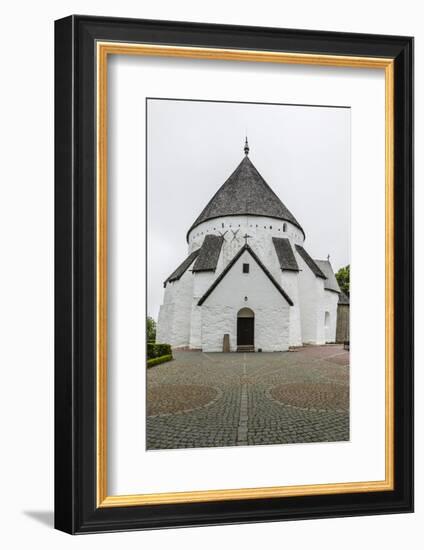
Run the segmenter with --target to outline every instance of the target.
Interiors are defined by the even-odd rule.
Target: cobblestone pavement
[[[193,448],[198,447],[344,441],[349,439],[349,353],[337,345],[303,347],[293,352],[277,353],[206,353],[190,351],[174,353],[175,360],[147,370],[147,449]]]

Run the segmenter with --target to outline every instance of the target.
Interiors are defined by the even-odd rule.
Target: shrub
[[[147,341],[151,342],[155,342],[156,338],[156,323],[153,318],[152,318],[148,316],[147,318],[146,325]]]
[[[150,359],[157,358],[162,356],[171,355],[172,357],[172,350],[170,345],[168,344],[157,344],[152,342],[148,342],[147,345],[147,358]]]
[[[340,268],[338,272],[335,275],[336,278],[340,288],[348,297],[350,293],[350,265],[347,265],[347,266]]]
[[[167,362],[173,360],[173,359],[172,355],[165,355],[163,356],[150,359],[147,360],[147,368],[150,368],[156,365]]]
[[[155,358],[156,356],[156,347],[155,343],[151,342],[148,342],[147,345],[147,357],[148,359]]]

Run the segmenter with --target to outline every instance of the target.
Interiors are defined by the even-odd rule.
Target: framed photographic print
[[[413,38],[403,37],[76,16],[58,20],[55,26],[55,350],[55,527],[72,534],[124,530],[404,512],[413,510],[413,115]]]

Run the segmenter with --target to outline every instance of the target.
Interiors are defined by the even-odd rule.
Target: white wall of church
[[[293,244],[303,244],[304,238],[303,233],[290,223],[263,217],[232,216],[204,222],[190,233],[189,252],[198,248],[207,234],[218,234],[227,232],[215,272],[202,272],[193,274],[190,267],[178,281],[167,284],[164,295],[164,302],[160,309],[157,332],[157,341],[170,343],[174,347],[187,347],[209,351],[222,351],[223,335],[229,333],[231,350],[237,349],[237,311],[243,307],[251,307],[255,312],[255,347],[268,351],[286,349],[290,346],[299,346],[304,343],[319,344],[335,341],[338,294],[324,290],[324,280],[316,277],[298,253],[294,250],[300,272],[281,271],[271,237],[288,237]],[[245,243],[243,236],[246,232],[250,237],[247,242],[293,301],[295,306],[281,308],[282,297],[249,254],[244,254],[201,307],[196,304]],[[240,271],[243,258],[251,265],[251,271],[247,276]],[[282,223],[286,223],[285,232]],[[246,295],[249,301],[244,301]]]
[[[275,278],[280,282],[282,287],[292,300],[294,304],[290,309],[290,327],[289,346],[302,346],[301,316],[299,298],[299,276],[298,272],[290,271],[282,271],[279,268],[280,276]]]
[[[172,335],[172,329],[174,317],[174,293],[175,295],[174,283],[170,283],[165,286],[163,303],[160,307],[157,326],[156,342],[161,343],[171,343]]]
[[[201,338],[203,351],[210,352],[217,352],[222,351],[224,334],[230,334],[230,347],[233,352],[237,349],[237,312],[247,306],[255,312],[255,349],[260,348],[264,351],[283,351],[289,348],[289,317],[290,306],[248,252],[245,252],[201,306],[202,313]],[[248,274],[242,274],[242,263],[249,263],[250,269]]]
[[[236,351],[236,332],[237,328],[236,321],[237,309],[232,305],[226,305],[218,304],[211,300],[209,303],[203,303],[202,308],[201,336],[203,343],[202,350],[205,352],[223,352],[223,342],[224,334],[229,334],[231,351]]]
[[[228,264],[241,247],[246,243],[243,237],[246,233],[252,237],[247,240],[252,248],[266,265],[272,260],[271,255],[275,253],[272,241],[272,237],[282,237],[289,238],[294,244],[302,244],[304,241],[304,236],[301,230],[289,222],[285,222],[281,220],[259,216],[230,216],[206,221],[193,229],[189,234],[188,253],[198,249],[201,245],[206,235],[211,234],[218,236],[224,234],[223,255],[224,267]]]
[[[201,333],[202,317],[202,312],[201,308],[197,306],[198,299],[193,299],[191,305],[191,328],[189,337],[188,342],[188,346],[192,349],[201,349],[202,347]]]
[[[337,316],[339,295],[335,292],[325,290],[324,295],[324,324],[325,336],[324,334],[325,343],[335,343],[336,339]]]
[[[299,298],[301,321],[302,337],[303,343],[310,344],[325,344],[324,323],[324,280],[316,277],[300,255],[296,251],[295,255],[300,270],[298,275],[299,287]]]
[[[200,299],[211,285],[218,274],[218,270],[215,272],[199,272],[192,275],[194,280],[193,287],[193,291],[190,302],[191,328],[188,345],[193,349],[202,349],[202,310],[203,308],[197,305]]]
[[[167,283],[164,295],[164,304],[160,307],[157,330],[157,341],[170,344],[174,347],[184,347],[188,345],[190,335],[191,317],[191,305],[193,293],[194,280],[191,271],[187,270],[180,279],[174,282]]]
[[[157,325],[156,340],[157,343],[171,343],[172,326],[174,315],[174,305],[171,303],[165,304],[165,303],[160,306]]]

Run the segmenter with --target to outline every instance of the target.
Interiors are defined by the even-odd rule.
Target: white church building
[[[164,299],[160,309],[157,327],[157,342],[171,344],[173,348],[198,349],[207,352],[236,351],[284,351],[297,345],[334,343],[336,338],[337,308],[340,290],[329,260],[313,260],[305,247],[305,233],[301,225],[264,180],[249,158],[249,148],[246,137],[243,160],[212,198],[187,232],[188,255],[164,283]]]

